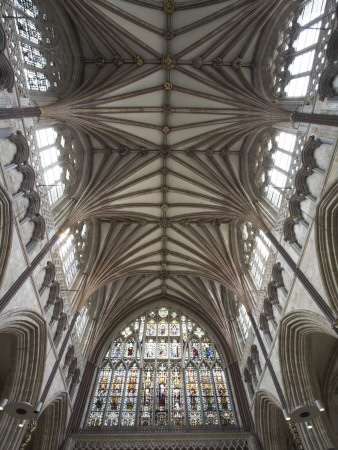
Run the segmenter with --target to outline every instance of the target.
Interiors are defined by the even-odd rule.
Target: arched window
[[[87,236],[88,228],[86,223],[78,223],[75,227],[69,228],[63,233],[58,242],[59,246],[59,252],[67,285],[69,286],[72,282],[78,270],[79,264],[83,263],[85,257],[85,253],[87,245]]]
[[[63,73],[64,61],[63,52],[58,52],[54,47],[59,42],[59,38],[57,30],[53,23],[53,18],[51,13],[45,11],[46,5],[40,4],[38,8],[32,0],[13,0],[12,5],[16,31],[19,39],[20,51],[24,66],[24,72],[26,76],[28,87],[30,90],[43,92],[57,89],[64,78]]]
[[[46,128],[36,131],[37,139],[42,167],[44,171],[44,176],[48,193],[48,197],[51,204],[55,203],[63,194],[65,189],[65,184],[61,180],[62,168],[60,164],[60,150],[56,147],[57,131],[53,128]]]
[[[138,426],[221,425],[234,424],[232,404],[227,384],[224,368],[212,339],[188,317],[170,308],[161,307],[152,310],[134,320],[113,340],[105,356],[98,378],[87,424],[92,427],[101,426]]]
[[[301,8],[290,16],[283,29],[278,33],[275,50],[270,60],[273,76],[271,83],[272,89],[277,96],[282,97],[304,97],[308,92],[310,80],[314,83],[313,87],[317,90],[318,76],[325,59],[323,51],[318,48],[325,42],[331,32],[330,28],[329,19],[325,9],[327,2],[326,0],[311,0],[301,6]],[[316,54],[319,55],[315,64]]]
[[[253,180],[256,186],[257,192],[265,197],[278,209],[281,205],[282,199],[286,191],[291,189],[290,182],[299,166],[299,158],[300,152],[299,143],[301,139],[295,134],[274,129],[270,129],[265,131],[257,137],[249,156],[249,163],[252,168]]]
[[[74,132],[66,127],[50,127],[36,130],[36,134],[42,168],[44,172],[44,176],[50,204],[55,204],[65,194],[69,193],[78,180],[80,166],[81,150],[80,142]]]
[[[238,321],[241,328],[242,334],[245,339],[248,337],[249,329],[250,325],[250,321],[247,313],[243,304],[241,304],[239,308],[239,310]]]
[[[283,192],[286,186],[288,175],[296,141],[296,135],[290,133],[280,132],[276,136],[274,145],[271,144],[271,146],[273,165],[268,174],[269,178],[265,193],[267,198],[279,208],[283,196]]]

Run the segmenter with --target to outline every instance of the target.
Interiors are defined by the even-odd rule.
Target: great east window
[[[194,321],[185,315],[166,306],[152,310],[134,320],[112,342],[106,354],[99,373],[87,425],[91,427],[139,426],[221,425],[234,425],[234,419],[231,396],[229,392],[224,368],[213,341]]]

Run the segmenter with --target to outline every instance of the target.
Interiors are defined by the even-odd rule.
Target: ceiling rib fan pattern
[[[89,134],[94,149],[102,149],[102,160],[87,188],[78,200],[62,228],[68,227],[82,220],[96,218],[112,224],[76,301],[77,310],[100,289],[106,288],[107,298],[99,319],[103,333],[121,313],[120,308],[129,311],[161,295],[197,309],[208,317],[232,348],[226,313],[225,288],[233,292],[250,312],[251,306],[247,300],[229,248],[228,225],[233,220],[251,221],[258,228],[268,230],[239,180],[237,163],[243,138],[252,132],[282,122],[290,122],[290,113],[264,97],[251,84],[252,56],[259,32],[283,2],[279,0],[202,1],[164,2],[140,0],[127,1],[89,0],[61,0],[83,38],[85,81],[72,96],[52,105],[41,106],[41,119],[64,120]]]

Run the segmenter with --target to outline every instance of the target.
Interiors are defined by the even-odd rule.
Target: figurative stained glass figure
[[[197,409],[196,394],[196,390],[193,385],[190,390],[190,401],[192,411]]]
[[[205,349],[206,358],[210,359],[211,357],[211,351],[209,346],[208,345]]]
[[[96,408],[99,410],[101,409],[103,405],[103,402],[99,397],[95,403]]]
[[[174,388],[174,409],[179,410],[181,405],[180,393],[180,389],[178,388]]]
[[[207,404],[207,411],[212,411],[213,409],[213,405],[211,393],[209,388],[206,388],[205,391],[205,396]]]
[[[199,356],[197,348],[196,348],[194,345],[192,350],[193,352],[193,359],[198,359],[198,355]]]
[[[133,343],[130,343],[129,347],[128,348],[128,356],[132,356],[133,354],[133,347],[134,349]]]
[[[146,343],[145,354],[145,356],[147,359],[154,358],[155,352],[155,344],[151,339],[150,341]]]
[[[162,358],[167,358],[167,344],[165,342],[161,342],[159,346],[159,357]]]
[[[161,324],[160,330],[160,334],[163,335],[167,334],[166,333],[166,328],[165,324]]]
[[[108,377],[107,375],[103,375],[99,386],[98,392],[103,395],[104,394],[106,393],[108,384]]]
[[[151,393],[150,388],[146,388],[144,391],[144,398],[143,405],[145,408],[149,408],[151,404]]]
[[[228,408],[228,404],[225,391],[223,387],[221,386],[219,390],[219,393],[221,401],[222,410],[227,410]]]
[[[155,334],[155,324],[151,324],[153,323],[149,324],[148,325],[148,336],[154,336]]]
[[[165,385],[164,383],[160,383],[159,388],[159,406],[161,407],[165,407]]]
[[[118,398],[120,394],[119,388],[117,387],[114,392],[114,393],[111,404],[111,410],[117,410],[118,402]]]
[[[174,336],[178,336],[179,334],[178,330],[179,332],[178,325],[176,323],[172,323],[171,326],[171,335]]]
[[[174,358],[178,358],[179,356],[179,347],[177,342],[175,340],[172,345],[172,355],[170,355]]]
[[[119,341],[117,341],[115,345],[115,349],[114,358],[118,358],[120,355],[121,346],[121,342]]]

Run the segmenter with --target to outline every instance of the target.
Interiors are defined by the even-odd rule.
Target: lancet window
[[[102,363],[90,408],[87,425],[91,427],[134,426],[146,427],[151,426],[170,426],[229,425],[235,423],[230,395],[224,367],[212,339],[189,317],[169,307],[160,307],[152,310],[134,320],[113,340]]]

